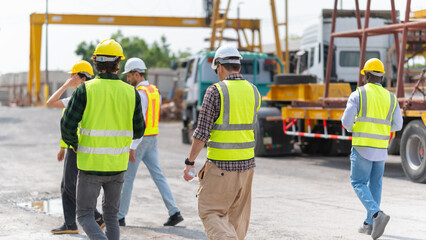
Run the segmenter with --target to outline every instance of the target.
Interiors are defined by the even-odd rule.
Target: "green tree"
[[[147,44],[145,40],[136,36],[128,37],[124,37],[120,30],[115,33],[111,35],[111,39],[113,39],[120,43],[123,49],[124,54],[126,58],[120,65],[120,71],[123,71],[125,63],[129,58],[136,57],[143,59],[148,68],[163,67],[170,67],[171,61],[178,58],[185,57],[191,55],[190,50],[180,51],[176,54],[171,52],[170,45],[167,41],[166,37],[164,36],[161,37],[160,42],[155,41],[150,45]],[[97,46],[93,43],[80,42],[75,53],[83,59],[91,62],[90,59],[96,47]]]

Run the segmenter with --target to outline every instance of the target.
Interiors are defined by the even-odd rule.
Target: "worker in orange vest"
[[[126,172],[122,192],[118,216],[120,226],[126,226],[125,217],[128,212],[132,191],[133,184],[139,164],[142,160],[147,168],[159,191],[168,210],[169,217],[164,226],[174,226],[184,220],[176,204],[166,178],[165,178],[159,165],[157,143],[157,136],[159,131],[158,127],[160,111],[161,97],[156,86],[149,84],[145,77],[146,66],[142,59],[136,58],[131,58],[125,63],[125,73],[127,77],[127,82],[135,87],[140,95],[142,106],[142,111],[145,118],[146,127],[143,139],[137,140],[133,140],[131,147],[132,149],[136,148],[136,153],[135,155],[136,161],[128,163],[128,168]]]

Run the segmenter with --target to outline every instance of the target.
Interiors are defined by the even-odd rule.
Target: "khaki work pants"
[[[221,170],[213,163],[207,161],[199,173],[200,180],[198,192],[198,212],[204,226],[206,234],[209,240],[244,240],[249,226],[251,206],[251,191],[254,168],[243,172]]]

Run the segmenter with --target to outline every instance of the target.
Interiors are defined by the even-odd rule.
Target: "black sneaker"
[[[102,230],[105,226],[105,223],[103,219],[102,214],[100,217],[95,220]]]
[[[173,215],[169,217],[166,223],[164,223],[164,226],[174,226],[179,223],[183,221],[184,220],[180,213],[181,212],[178,212]]]
[[[119,219],[119,226],[126,226],[125,220],[124,216],[123,218]]]
[[[51,233],[56,234],[78,234],[79,232],[76,223],[68,225],[64,223],[61,227],[51,230]]]

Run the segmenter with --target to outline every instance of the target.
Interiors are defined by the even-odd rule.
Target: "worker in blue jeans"
[[[390,216],[384,213],[380,208],[382,189],[382,182],[385,164],[385,160],[388,158],[387,151],[388,144],[391,132],[398,131],[402,128],[403,120],[397,99],[395,95],[382,87],[381,83],[385,72],[383,63],[378,58],[372,58],[366,62],[360,74],[365,75],[366,84],[355,91],[349,97],[346,108],[342,117],[342,124],[348,132],[352,132],[352,151],[350,156],[351,164],[351,183],[354,190],[361,202],[367,210],[367,216],[360,228],[358,232],[370,235],[374,239],[379,238],[384,232],[386,226],[390,219]]]
[[[159,191],[168,210],[169,217],[164,226],[173,226],[184,220],[175,202],[171,191],[167,181],[163,174],[159,164],[157,140],[161,97],[157,88],[149,83],[144,77],[146,66],[142,59],[136,58],[131,58],[126,62],[124,75],[126,74],[128,83],[134,86],[140,95],[142,110],[145,118],[146,126],[144,137],[140,140],[133,140],[131,147],[136,149],[135,157],[136,161],[128,163],[128,168],[125,174],[125,179],[123,185],[118,216],[120,226],[126,226],[125,217],[128,212],[133,188],[133,184],[140,162],[143,161],[147,168]]]

